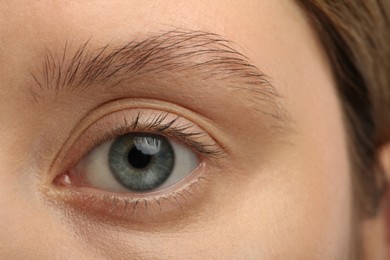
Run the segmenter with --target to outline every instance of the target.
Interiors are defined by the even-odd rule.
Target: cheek
[[[316,104],[308,102],[309,112],[301,111],[301,131],[292,142],[292,146],[281,158],[287,158],[284,163],[284,167],[280,172],[276,180],[277,188],[272,191],[274,200],[281,199],[273,209],[276,213],[269,223],[277,226],[281,238],[283,234],[291,234],[284,237],[285,243],[281,243],[287,252],[288,245],[299,254],[311,251],[310,258],[316,259],[315,255],[322,259],[347,259],[349,255],[352,230],[352,201],[351,172],[347,150],[347,146],[340,109],[334,95],[327,95],[323,92],[322,101],[316,100]]]
[[[253,245],[252,252],[259,252],[261,256],[271,260],[277,257],[295,259],[348,259],[352,232],[352,205],[350,171],[344,136],[340,126],[338,131],[334,129],[313,129],[313,135],[298,136],[292,144],[286,146],[284,150],[273,155],[273,159],[265,166],[251,168],[246,171],[257,171],[255,180],[248,183],[246,188],[240,190],[240,194],[235,201],[237,207],[236,214],[230,214],[232,219],[224,221],[231,230],[231,234],[246,239],[241,239],[243,246]]]

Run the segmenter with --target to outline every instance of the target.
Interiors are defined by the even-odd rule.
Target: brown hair
[[[379,146],[390,139],[390,0],[299,0],[299,4],[305,9],[327,52],[333,67],[336,80],[339,97],[343,106],[350,146],[350,153],[354,169],[353,179],[354,185],[354,196],[358,205],[358,210],[365,216],[375,216],[386,185],[384,175],[378,165],[377,152]]]

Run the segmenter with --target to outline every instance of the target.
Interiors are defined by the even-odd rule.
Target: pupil
[[[147,167],[151,160],[152,155],[148,155],[143,153],[135,147],[134,147],[129,151],[128,156],[128,161],[132,167],[140,169],[143,168]]]

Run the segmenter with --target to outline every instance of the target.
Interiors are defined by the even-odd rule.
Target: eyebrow
[[[83,44],[73,52],[71,52],[67,41],[61,54],[56,55],[45,47],[43,67],[39,73],[31,73],[37,87],[29,89],[36,103],[45,98],[45,92],[52,91],[57,94],[61,92],[67,93],[87,90],[99,85],[110,89],[122,83],[146,78],[164,76],[168,74],[178,77],[196,79],[201,81],[214,80],[224,82],[225,86],[250,93],[248,100],[258,105],[271,104],[275,107],[282,107],[275,102],[280,96],[269,80],[268,76],[263,73],[242,54],[234,48],[234,43],[215,33],[200,31],[176,29],[171,31],[153,34],[139,39],[135,39],[125,44],[116,44],[110,43],[101,48],[92,49],[90,45],[91,39]],[[271,113],[270,115],[279,119],[279,113]]]

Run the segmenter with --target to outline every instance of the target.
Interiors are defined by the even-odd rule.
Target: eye
[[[54,190],[48,191],[48,196],[54,196],[53,201],[60,200],[75,209],[105,222],[110,220],[128,223],[136,223],[165,222],[183,216],[184,212],[191,209],[199,203],[207,201],[207,192],[212,174],[220,169],[220,161],[225,158],[225,150],[211,136],[208,130],[204,129],[193,121],[173,113],[151,109],[129,109],[114,110],[96,119],[94,115],[90,115],[79,124],[84,127],[77,128],[64,147],[52,169],[53,172],[60,172],[52,180]],[[203,122],[202,118],[194,116],[199,122]]]
[[[109,191],[120,192],[132,192],[141,193],[158,191],[170,187],[183,180],[193,172],[200,163],[196,154],[189,148],[184,145],[160,135],[144,133],[130,133],[120,136],[114,139],[103,143],[95,148],[75,166],[72,172],[80,181],[84,185]]]

